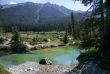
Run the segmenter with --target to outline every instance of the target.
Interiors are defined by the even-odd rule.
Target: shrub
[[[41,43],[43,40],[43,38],[38,36],[37,36],[33,38],[31,43],[32,45]]]
[[[33,38],[32,41],[35,42],[38,40],[37,36]]]
[[[47,38],[43,38],[43,42],[48,42],[48,39]]]
[[[11,47],[10,49],[10,46],[1,46],[0,49],[0,51],[8,51],[6,52],[10,51]]]

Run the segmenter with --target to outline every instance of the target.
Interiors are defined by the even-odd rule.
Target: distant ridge
[[[69,22],[70,18],[70,14],[72,11],[72,10],[65,8],[67,7],[61,6],[54,4],[49,3],[49,2],[44,4],[38,3],[27,2],[25,3],[13,4],[7,5],[3,5],[3,10],[0,14],[0,24],[36,24],[51,23],[55,23],[53,22],[57,23],[56,22],[58,23],[60,22],[57,22],[57,20],[61,22],[60,23],[64,23],[67,22],[65,23]],[[84,16],[83,17],[84,12],[76,11],[74,11],[75,16],[77,21],[80,21]]]

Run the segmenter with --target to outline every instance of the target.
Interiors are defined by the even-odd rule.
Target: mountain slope
[[[36,3],[26,2],[27,3],[23,3],[15,5],[5,5],[5,7],[4,7],[2,12],[0,14],[0,24],[37,24],[48,23],[53,21],[66,19],[67,21],[66,21],[65,20],[61,22],[67,22],[69,20],[68,18],[70,18],[70,12],[73,10],[70,10],[62,6],[59,6],[55,4],[46,3],[44,4],[40,4]],[[80,14],[80,17],[78,13],[75,13],[75,17],[78,18],[78,17],[83,18],[84,16],[82,15],[83,13]]]

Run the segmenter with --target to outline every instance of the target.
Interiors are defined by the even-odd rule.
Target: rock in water
[[[39,62],[39,64],[46,65],[52,65],[52,63],[49,59],[45,58],[43,60],[42,58]]]

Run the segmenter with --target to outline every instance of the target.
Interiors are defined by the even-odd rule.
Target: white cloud
[[[11,2],[8,4],[17,4],[15,2]]]

